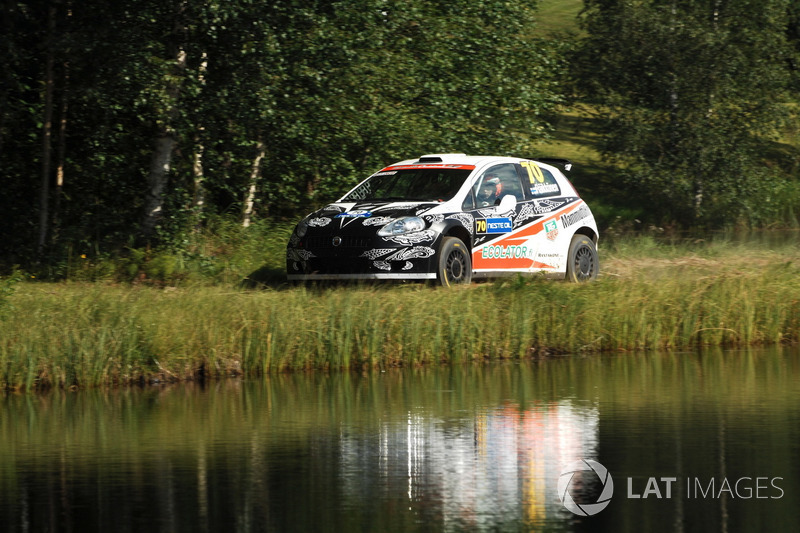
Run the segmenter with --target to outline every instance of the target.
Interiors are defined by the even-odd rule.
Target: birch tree
[[[147,191],[145,196],[144,213],[140,230],[145,238],[152,235],[163,213],[164,194],[172,163],[173,151],[177,140],[176,123],[180,109],[180,96],[187,66],[187,54],[185,48],[185,23],[183,19],[186,6],[185,0],[174,4],[173,27],[167,43],[168,58],[163,64],[163,84],[154,101],[158,106],[158,114],[156,118],[157,129],[154,140],[153,149],[147,180]]]
[[[0,2],[0,174],[3,185],[0,207],[7,221],[0,229],[0,260],[12,264],[20,258],[32,259],[50,243],[54,264],[66,264],[65,257],[124,249],[133,243],[180,247],[205,214],[234,214],[244,225],[264,217],[293,217],[335,197],[385,162],[433,151],[528,153],[546,131],[546,115],[559,101],[559,58],[547,42],[537,39],[535,2],[514,3],[501,0],[274,0],[130,0],[122,4],[98,0],[21,0]],[[56,5],[58,17],[48,19],[48,7]],[[68,11],[71,21],[66,32],[64,21]]]
[[[261,164],[266,152],[266,147],[263,141],[259,140],[256,144],[255,156],[253,160],[251,171],[249,175],[247,191],[245,196],[242,223],[242,227],[250,227],[255,210],[256,195],[259,182],[261,178]]]

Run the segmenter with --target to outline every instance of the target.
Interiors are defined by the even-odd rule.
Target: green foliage
[[[171,283],[229,275],[233,267],[194,250],[196,235],[206,233],[220,216],[231,222],[241,215],[249,190],[254,190],[255,218],[279,225],[329,201],[388,162],[432,151],[537,155],[557,123],[553,155],[574,155],[578,162],[602,142],[606,155],[605,165],[577,165],[576,184],[601,211],[603,223],[613,224],[619,213],[636,218],[644,208],[650,224],[673,220],[708,225],[797,223],[797,135],[778,119],[796,120],[781,91],[797,76],[797,2],[740,0],[691,2],[586,0],[582,28],[575,28],[580,0],[519,2],[496,0],[211,1],[133,0],[121,7],[99,0],[68,3],[51,0],[30,0],[0,4],[0,169],[3,191],[0,201],[0,263],[6,268],[18,263],[43,275],[74,279],[129,279],[142,276]],[[164,191],[150,191],[148,183],[156,140],[165,135],[174,141]],[[45,87],[53,86],[48,208],[44,214],[40,188],[44,157]],[[158,227],[143,238],[143,213],[154,196],[160,200]],[[561,106],[577,96],[590,100],[578,116]],[[44,253],[37,249],[37,226],[43,214],[48,236]],[[146,250],[146,258],[137,259],[131,249]],[[587,125],[586,113],[602,115]],[[278,270],[263,266],[268,278]]]
[[[18,284],[23,278],[23,276],[21,272],[15,268],[8,276],[0,276],[0,319],[2,319],[7,312],[14,307],[9,302],[10,297],[11,297],[16,289]]]
[[[268,220],[259,220],[246,229],[234,217],[217,216],[208,218],[202,229],[184,234],[180,240],[174,239],[169,244],[155,247],[128,247],[120,254],[110,254],[87,248],[83,253],[70,250],[66,259],[49,271],[49,278],[86,282],[125,282],[161,286],[193,286],[219,284],[223,285],[277,283],[285,283],[285,247],[293,228],[293,224],[276,224]]]
[[[586,0],[582,20],[588,36],[576,53],[573,63],[578,84],[596,102],[601,103],[606,135],[605,155],[620,171],[620,179],[637,195],[654,207],[652,215],[687,226],[702,224],[717,226],[742,222],[759,225],[780,219],[782,206],[780,188],[787,176],[777,169],[764,167],[765,141],[776,137],[785,115],[784,92],[788,82],[786,64],[792,53],[785,38],[786,2],[779,0],[765,2],[748,0],[684,2],[651,1],[634,3],[611,0]]]
[[[121,8],[96,0],[71,5],[47,0],[4,3],[0,9],[4,29],[0,39],[6,60],[0,97],[0,171],[5,185],[0,207],[12,222],[0,229],[5,261],[32,261],[40,196],[36,176],[43,164],[39,128],[44,114],[42,88],[50,75],[54,87],[51,169],[63,168],[64,184],[50,199],[48,257],[50,265],[73,261],[69,271],[80,265],[69,251],[90,249],[92,258],[130,246],[166,246],[180,254],[183,236],[210,216],[240,212],[249,189],[254,185],[257,217],[293,217],[331,199],[388,162],[426,152],[523,153],[547,132],[546,114],[560,101],[558,48],[536,36],[536,2],[399,0],[227,2],[133,0]],[[165,134],[176,140],[164,191],[147,192],[155,140]],[[154,196],[161,201],[158,226],[148,243],[137,239],[146,201]],[[182,270],[181,264],[160,261],[155,274],[169,277]],[[256,166],[257,145],[264,145],[264,158]],[[52,29],[45,18],[51,7],[55,15]],[[53,71],[43,68],[51,58]]]

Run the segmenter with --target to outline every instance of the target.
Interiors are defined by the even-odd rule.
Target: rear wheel
[[[590,281],[596,279],[599,271],[599,260],[594,242],[586,236],[581,234],[576,234],[573,237],[569,248],[566,279],[573,282],[581,282]]]
[[[444,237],[439,253],[437,278],[442,286],[450,287],[455,284],[469,283],[471,280],[472,272],[471,261],[469,251],[463,241],[455,237]]]

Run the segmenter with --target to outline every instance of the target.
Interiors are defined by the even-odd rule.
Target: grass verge
[[[234,375],[256,376],[283,371],[374,368],[540,357],[556,354],[653,349],[685,349],[703,345],[732,346],[797,342],[800,337],[800,253],[795,243],[711,241],[665,244],[643,237],[619,240],[602,251],[603,275],[596,283],[580,285],[536,279],[512,279],[447,290],[421,285],[362,285],[288,288],[276,284],[255,291],[218,286],[172,287],[99,283],[21,283],[7,301],[14,309],[0,320],[0,387],[17,390],[107,386],[125,384],[205,379]]]

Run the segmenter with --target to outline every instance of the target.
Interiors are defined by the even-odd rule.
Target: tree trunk
[[[175,143],[174,133],[169,128],[163,128],[156,139],[147,180],[148,187],[145,200],[145,212],[142,227],[142,233],[146,238],[152,235],[163,214],[163,208],[164,192],[171,164],[172,153]]]
[[[56,13],[56,4],[51,4],[48,9],[47,28],[47,46],[45,69],[45,88],[42,133],[41,168],[39,228],[36,250],[37,259],[41,257],[44,252],[47,237],[49,210],[52,126],[54,81],[54,48]]]
[[[705,149],[701,148],[695,175],[693,186],[693,212],[694,224],[700,220],[704,206],[705,180],[704,172],[707,167],[706,162]],[[714,115],[717,68],[716,64],[711,64],[706,76],[707,77],[706,88],[707,92],[706,97],[707,105],[704,120],[710,122]],[[711,25],[714,38],[716,39],[719,32],[720,11],[722,7],[722,0],[715,0],[711,14]]]
[[[68,102],[69,94],[69,63],[64,61],[63,68],[63,86],[61,92],[61,103],[57,141],[56,170],[56,188],[54,192],[53,221],[53,233],[51,241],[55,243],[58,237],[60,225],[61,199],[63,194],[65,176],[66,132],[67,126]]]
[[[695,179],[693,186],[693,191],[694,195],[693,200],[693,216],[695,224],[699,220],[702,214],[704,190],[703,185],[703,181],[702,176],[697,175]]]
[[[0,155],[2,157],[4,140],[6,135],[6,116],[9,112],[8,105],[10,88],[7,87],[8,83],[4,81],[0,86]],[[0,5],[0,36],[10,36],[14,27],[13,22],[13,17],[16,6],[14,2],[2,2]],[[8,76],[11,77],[11,69],[9,68]],[[11,52],[6,47],[5,49],[7,54]],[[6,60],[12,60],[9,56]]]
[[[193,190],[192,209],[195,220],[195,226],[199,226],[203,216],[205,201],[204,172],[202,161],[204,150],[204,146],[199,135],[195,136],[195,142],[192,165],[193,185]]]
[[[197,127],[198,132],[195,136],[194,141],[194,147],[192,165],[193,189],[192,209],[193,225],[196,231],[199,229],[204,217],[206,192],[204,183],[205,179],[202,159],[204,154],[203,135],[204,127],[200,123]],[[207,52],[203,52],[201,61],[198,72],[198,80],[201,87],[205,87],[205,75],[208,65]]]
[[[673,69],[669,76],[669,109],[670,131],[670,143],[669,147],[670,155],[676,153],[680,138],[679,125],[680,116],[679,115],[680,108],[679,107],[678,78],[677,74]],[[671,7],[671,13],[670,28],[674,33],[677,22],[677,6],[673,0]]]
[[[166,93],[169,100],[168,109],[165,116],[161,117],[159,130],[155,140],[152,158],[147,180],[148,187],[146,192],[144,214],[141,229],[142,237],[147,238],[152,236],[163,214],[164,193],[168,179],[174,147],[176,143],[176,135],[173,126],[178,110],[178,103],[183,76],[186,68],[186,52],[179,47],[172,71],[166,77],[167,88]]]
[[[255,196],[258,182],[260,178],[261,174],[260,164],[265,155],[265,144],[260,139],[257,144],[257,153],[252,166],[249,181],[249,185],[248,190],[244,204],[243,217],[243,227],[247,227],[251,224],[251,220],[254,210]]]

